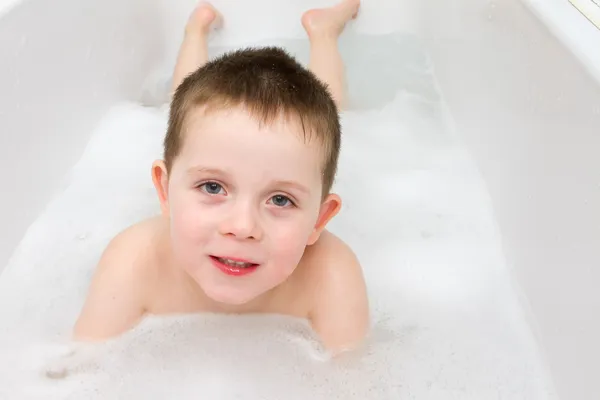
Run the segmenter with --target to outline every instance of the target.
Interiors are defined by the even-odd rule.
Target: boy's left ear
[[[316,224],[313,231],[310,236],[307,244],[310,245],[314,244],[319,238],[321,233],[332,218],[340,211],[342,203],[341,199],[338,195],[334,194],[329,194],[324,201],[321,206],[319,216]]]

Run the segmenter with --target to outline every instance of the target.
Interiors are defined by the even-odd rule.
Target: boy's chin
[[[229,306],[242,306],[247,304],[251,302],[255,299],[260,296],[260,293],[245,293],[237,291],[234,291],[230,288],[203,288],[206,295],[212,300],[217,303]]]

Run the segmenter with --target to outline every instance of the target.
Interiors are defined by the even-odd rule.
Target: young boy
[[[361,343],[368,329],[368,305],[365,286],[360,266],[352,251],[339,239],[324,228],[340,209],[341,199],[330,191],[336,170],[340,141],[339,109],[344,102],[343,66],[336,41],[347,22],[357,15],[360,0],[345,0],[334,7],[307,11],[301,19],[310,40],[310,71],[305,69],[285,53],[277,48],[249,49],[233,52],[208,63],[207,42],[210,28],[220,23],[222,16],[210,5],[202,2],[190,17],[173,76],[173,97],[163,159],[152,165],[152,176],[161,205],[162,215],[132,226],[115,237],[102,255],[85,304],[74,329],[74,340],[89,341],[107,339],[129,330],[146,314],[195,313],[276,313],[308,319],[326,347],[334,353],[353,348]]]

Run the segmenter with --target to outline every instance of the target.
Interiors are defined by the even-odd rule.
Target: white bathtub
[[[421,36],[432,54],[438,79],[456,125],[477,162],[491,196],[511,274],[522,295],[521,300],[545,357],[561,399],[600,399],[597,362],[600,357],[600,295],[596,288],[600,281],[600,163],[597,156],[600,145],[600,86],[594,76],[599,77],[600,33],[564,0],[528,1],[526,6],[518,0],[398,1],[383,5],[364,0],[362,20],[357,22],[357,29],[377,19],[380,33],[400,24]],[[173,2],[140,0],[29,0],[20,2],[1,0],[0,7],[0,145],[4,154],[0,163],[4,176],[0,206],[1,221],[0,272],[24,233],[63,182],[63,176],[79,158],[93,128],[111,104],[119,101],[141,99],[144,80],[151,72],[173,61],[182,23],[194,1],[180,1],[181,7],[174,8]],[[288,26],[286,17],[318,1],[296,2],[279,6],[280,21],[266,19],[267,28],[281,36],[301,36],[301,26]],[[245,36],[234,28],[245,24],[242,14],[233,22],[231,35],[240,42],[260,38]]]

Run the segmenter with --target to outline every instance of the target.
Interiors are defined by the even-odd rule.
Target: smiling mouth
[[[229,275],[235,276],[239,276],[248,274],[256,270],[259,264],[252,263],[247,261],[228,258],[222,257],[210,256],[211,260],[215,266],[225,273]]]
[[[252,266],[256,266],[258,264],[250,263],[251,262],[238,261],[231,259],[225,258],[215,257],[218,261],[224,264],[228,265],[232,267],[247,268]]]

